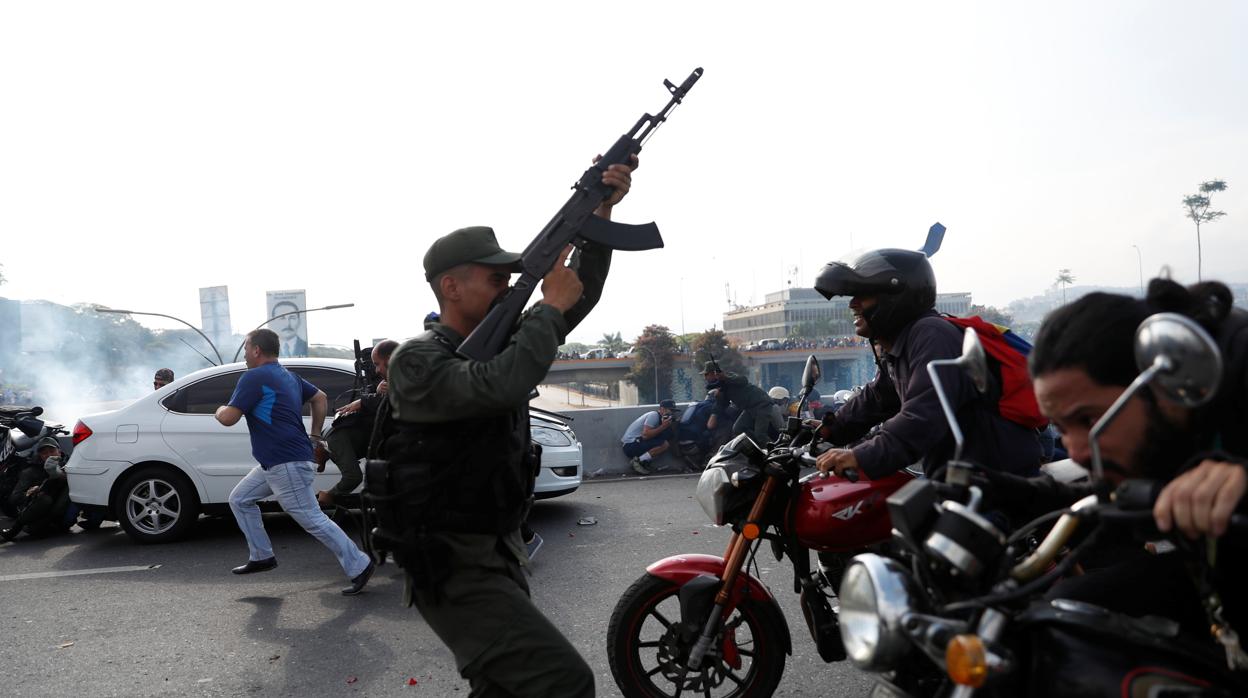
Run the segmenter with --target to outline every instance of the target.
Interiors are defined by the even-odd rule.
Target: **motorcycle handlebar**
[[[809,467],[816,467],[817,463],[817,458],[809,452],[818,448],[818,444],[812,444],[809,449],[804,449],[797,453],[800,461],[805,465]],[[850,482],[855,483],[859,481],[860,477],[857,469],[850,468],[843,471],[841,477]],[[816,476],[820,478],[826,478],[830,474],[820,472]],[[829,444],[828,448],[832,448]]]
[[[1074,504],[1068,513],[1063,514],[1034,552],[1011,569],[1010,576],[1017,581],[1022,582],[1030,581],[1045,571],[1078,528],[1082,511],[1095,506],[1099,501],[1097,495],[1093,494],[1085,497]]]
[[[1027,582],[1037,577],[1047,569],[1079,527],[1081,520],[1093,515],[1104,521],[1152,527],[1154,522],[1152,506],[1160,489],[1161,483],[1146,481],[1126,481],[1115,493],[1114,502],[1101,504],[1097,495],[1088,495],[1074,504],[1067,513],[1063,514],[1034,552],[1011,569],[1010,576],[1018,582]],[[1229,529],[1241,533],[1248,533],[1248,515],[1234,514],[1230,518]]]

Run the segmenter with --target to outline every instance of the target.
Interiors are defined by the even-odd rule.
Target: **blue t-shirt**
[[[266,469],[277,464],[299,461],[312,461],[313,453],[308,433],[302,420],[302,405],[317,393],[316,387],[287,370],[276,361],[247,370],[240,379],[228,404],[244,412],[250,433],[253,457]]]

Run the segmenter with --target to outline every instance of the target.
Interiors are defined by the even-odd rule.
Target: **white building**
[[[789,288],[784,290],[767,294],[762,305],[732,309],[723,315],[724,334],[731,340],[740,343],[751,343],[770,338],[784,339],[790,336],[799,325],[824,324],[829,331],[819,333],[823,336],[852,336],[854,332],[847,297],[837,297],[826,301],[814,288]],[[939,293],[935,304],[938,311],[960,316],[968,315],[972,301],[970,292]]]

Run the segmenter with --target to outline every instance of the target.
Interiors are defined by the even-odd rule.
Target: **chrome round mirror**
[[[1208,402],[1215,395],[1222,373],[1221,353],[1212,337],[1195,321],[1176,313],[1158,313],[1147,318],[1137,329],[1135,339],[1135,360],[1140,373],[1092,427],[1089,437],[1091,447],[1093,480],[1100,481],[1104,473],[1099,443],[1101,434],[1114,420],[1130,398],[1146,386],[1152,386],[1164,397],[1185,407],[1196,407]]]
[[[1200,325],[1188,317],[1174,313],[1159,313],[1149,317],[1137,328],[1135,343],[1135,356],[1137,367],[1143,371],[1155,365],[1159,367],[1151,383],[1152,387],[1169,400],[1189,408],[1199,406],[1211,400],[1216,393],[1222,374],[1222,357],[1216,342]]]
[[[814,355],[810,355],[807,359],[802,376],[802,383],[805,390],[810,391],[819,382],[821,375],[821,370],[818,361]]]
[[[958,360],[958,364],[969,376],[977,391],[984,393],[988,390],[989,372],[986,354],[975,330],[968,328],[964,333],[964,338],[961,356]]]

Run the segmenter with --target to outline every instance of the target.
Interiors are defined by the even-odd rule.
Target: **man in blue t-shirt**
[[[240,379],[228,404],[216,409],[215,418],[225,426],[233,426],[245,415],[250,434],[253,455],[259,464],[230,493],[229,504],[247,540],[250,554],[248,563],[232,569],[236,575],[270,570],[277,566],[271,542],[265,530],[257,501],[274,495],[282,508],[298,523],[334,553],[352,584],[341,591],[345,595],[359,594],[375,570],[375,563],[332,521],[321,511],[313,489],[314,470],[312,440],[319,440],[328,402],[325,394],[311,384],[286,370],[278,361],[279,339],[273,330],[259,329],[248,334],[243,347],[247,370]],[[312,410],[311,438],[305,429],[301,413],[303,404],[310,401]]]

